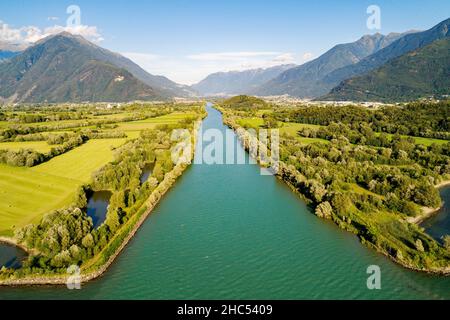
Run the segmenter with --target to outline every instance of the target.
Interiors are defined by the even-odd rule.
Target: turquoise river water
[[[118,259],[103,277],[82,286],[81,290],[69,290],[64,287],[46,287],[0,288],[0,299],[246,299],[450,299],[450,278],[419,273],[402,268],[376,252],[365,247],[354,236],[329,223],[315,217],[301,200],[283,183],[274,177],[261,175],[258,165],[216,165],[194,164],[185,173],[157,207]],[[366,272],[369,265],[378,265],[381,269],[381,290],[368,290],[366,283],[368,276]],[[214,128],[224,132],[221,114],[209,106],[203,129]],[[196,149],[196,158],[200,156],[202,150],[200,146]],[[236,143],[234,136],[226,143]]]

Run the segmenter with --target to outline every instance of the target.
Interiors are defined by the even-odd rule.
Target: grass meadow
[[[66,207],[72,203],[79,187],[84,184],[89,183],[94,172],[113,160],[114,156],[114,149],[124,144],[129,140],[139,137],[141,131],[154,128],[158,125],[167,124],[174,124],[181,120],[195,114],[176,112],[172,114],[140,121],[120,122],[115,130],[126,132],[127,138],[113,139],[93,139],[74,149],[37,166],[29,168],[25,167],[16,167],[0,164],[0,236],[12,236],[14,230],[33,222],[37,222],[43,215],[54,210]],[[6,142],[0,143],[0,149],[14,150],[29,149],[44,153],[50,151],[51,147],[46,141],[35,141],[31,142]],[[118,119],[131,114],[116,114],[108,117]]]

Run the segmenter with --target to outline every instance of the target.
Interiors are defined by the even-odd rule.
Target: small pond
[[[438,241],[442,243],[442,237],[446,235],[450,235],[450,186],[446,186],[440,190],[440,194],[443,201],[443,207],[432,217],[424,221],[421,225],[429,235],[430,235]]]
[[[22,261],[26,259],[27,255],[27,253],[23,250],[22,249],[15,246],[3,243],[0,243],[0,268],[4,267],[8,268],[17,269],[21,267],[22,265]]]
[[[87,215],[92,218],[93,222],[94,228],[97,228],[105,221],[108,207],[112,193],[109,191],[97,191],[92,194],[88,199],[87,211]]]
[[[142,170],[142,173],[140,179],[140,183],[142,184],[146,182],[149,178],[153,171],[155,164],[156,163],[152,163],[150,164],[146,164]]]

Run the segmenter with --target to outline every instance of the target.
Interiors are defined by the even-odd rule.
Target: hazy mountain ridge
[[[4,61],[5,60],[9,59],[19,54],[20,53],[9,51],[1,51],[0,49],[0,62]]]
[[[251,70],[240,71],[220,72],[211,74],[198,83],[191,86],[191,87],[203,95],[237,95],[251,92],[259,86],[276,77],[283,72],[296,66],[292,64],[286,64],[267,68],[249,69]]]
[[[15,56],[19,54],[23,51],[28,47],[26,44],[7,41],[0,41],[0,63]]]

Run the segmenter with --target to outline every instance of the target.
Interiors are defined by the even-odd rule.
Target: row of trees
[[[118,123],[122,123],[143,120],[168,114],[173,112],[169,109],[156,110],[152,109],[150,111],[142,112],[137,114],[122,116],[124,117],[115,117],[108,119],[101,119],[81,118],[81,121],[68,122],[64,123],[43,125],[19,124],[12,124],[8,127],[0,131],[0,141],[13,141],[17,138],[21,141],[27,141],[26,136],[38,137],[38,134],[44,132],[60,131],[70,129],[82,129],[88,127],[94,127],[106,129],[112,129],[116,127]],[[26,113],[23,117],[28,116],[32,118],[40,116]]]
[[[65,153],[79,146],[87,141],[88,137],[84,135],[71,135],[73,136],[67,137],[67,141],[62,140],[63,144],[53,147],[48,153],[41,153],[31,149],[21,149],[17,151],[13,150],[4,150],[0,149],[0,163],[2,163],[13,166],[25,167],[32,167],[47,161],[55,157]],[[58,142],[61,140],[54,140]]]
[[[396,134],[443,139],[450,140],[450,100],[445,102],[433,103],[418,102],[412,103],[402,106],[396,106],[382,107],[376,110],[371,110],[363,107],[355,106],[342,106],[338,107],[330,106],[312,106],[296,108],[287,108],[275,113],[276,118],[280,121],[287,121],[312,124],[327,126],[333,123],[344,123],[356,129],[362,125],[366,125],[376,132],[382,132]]]

